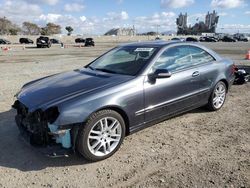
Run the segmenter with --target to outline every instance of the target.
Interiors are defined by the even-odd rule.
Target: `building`
[[[177,35],[178,33],[182,34],[180,33],[185,33],[185,32],[187,29],[187,13],[184,14],[184,16],[181,12],[180,14],[176,21],[177,27],[177,32],[178,30]]]
[[[217,16],[217,14],[214,10],[213,13],[210,13],[208,12],[205,18],[205,24],[208,30],[214,33],[215,33],[215,30],[218,22],[219,16]]]
[[[219,17],[215,11],[214,11],[211,13],[208,12],[205,18],[205,22],[201,21],[197,23],[196,23],[192,26],[187,26],[187,21],[188,17],[187,13],[185,14],[180,13],[180,14],[176,21],[177,27],[177,34],[180,35],[199,35],[202,33],[214,33],[216,32],[216,28],[219,20]]]

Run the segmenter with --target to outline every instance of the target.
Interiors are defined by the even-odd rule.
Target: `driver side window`
[[[166,69],[170,71],[170,72],[174,72],[179,70],[184,69],[190,66],[191,66],[191,56],[189,52],[189,47],[187,46],[176,46],[178,47],[173,47],[168,49],[162,53],[153,66],[153,70],[160,69]]]

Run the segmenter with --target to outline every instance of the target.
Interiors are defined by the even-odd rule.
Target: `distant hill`
[[[131,28],[114,28],[110,30],[103,35],[109,35],[124,36],[130,36],[135,35],[135,29]]]

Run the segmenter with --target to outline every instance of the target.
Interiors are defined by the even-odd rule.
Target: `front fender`
[[[101,109],[113,107],[118,108],[125,112],[128,118],[129,123],[136,124],[144,120],[142,116],[135,116],[135,112],[140,110],[144,107],[142,79],[138,79],[138,82],[135,81],[131,82],[132,86],[128,83],[118,87],[114,87],[102,92],[85,96],[80,96],[64,102],[58,105],[59,112],[59,116],[53,124],[60,126],[71,124],[77,124],[85,122],[90,115],[95,112]]]

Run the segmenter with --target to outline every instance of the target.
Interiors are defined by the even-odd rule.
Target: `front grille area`
[[[49,144],[50,142],[50,138],[48,134],[48,124],[46,119],[43,114],[43,112],[38,110],[34,112],[30,113],[27,107],[19,101],[16,101],[13,106],[17,111],[17,114],[15,118],[18,127],[21,133],[32,145],[39,146],[45,146]]]

